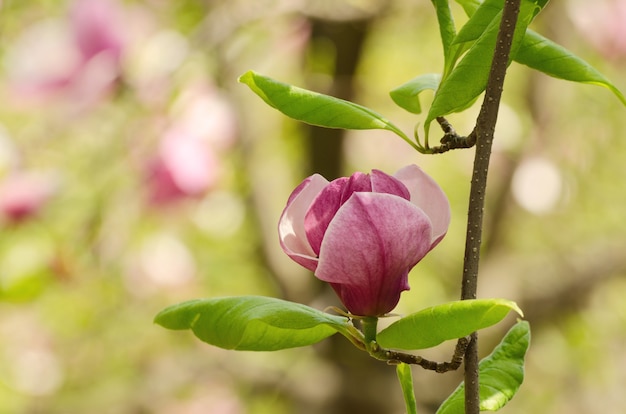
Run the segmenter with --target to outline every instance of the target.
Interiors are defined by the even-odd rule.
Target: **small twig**
[[[476,144],[476,135],[474,132],[470,133],[467,137],[459,135],[445,117],[439,115],[436,119],[445,134],[440,141],[441,145],[429,149],[430,153],[435,154],[440,154],[455,149],[470,148]]]
[[[455,348],[454,354],[449,362],[437,362],[429,360],[417,355],[409,354],[382,348],[375,342],[370,343],[369,349],[370,355],[377,359],[385,361],[391,364],[405,363],[407,364],[418,365],[425,369],[434,371],[438,373],[444,373],[450,371],[457,370],[463,362],[463,358],[470,341],[470,337],[465,337],[459,339]]]

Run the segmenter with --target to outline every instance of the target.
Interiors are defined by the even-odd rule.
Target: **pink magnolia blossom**
[[[219,177],[222,166],[220,156],[222,152],[232,146],[236,138],[237,128],[235,114],[229,102],[215,89],[204,83],[197,83],[188,88],[176,102],[171,115],[171,123],[161,139],[157,155],[151,161],[148,168],[148,180],[151,203],[158,205],[167,204],[174,201],[187,198],[201,196],[215,185]]]
[[[156,205],[164,205],[184,198],[201,196],[207,190],[214,185],[218,177],[219,169],[217,157],[206,140],[180,130],[173,129],[165,135],[160,144],[158,154],[149,166],[148,181],[150,201]]]
[[[0,213],[10,222],[19,222],[36,215],[57,191],[58,185],[56,178],[43,173],[31,172],[23,172],[21,173],[15,173],[7,177],[0,185]]]
[[[112,0],[76,0],[71,11],[71,19],[75,42],[83,60],[87,61],[102,53],[107,53],[115,63],[118,63],[121,57],[124,46],[124,41],[122,35],[124,29],[120,27],[122,20],[121,6],[116,2]]]
[[[174,103],[173,118],[176,125],[194,135],[207,140],[212,147],[219,151],[231,148],[237,139],[238,131],[238,124],[236,115],[231,103],[219,90],[208,81],[196,81],[189,86]]]
[[[329,182],[318,174],[308,177],[291,194],[279,222],[279,235],[281,247],[296,262],[315,273],[316,277],[330,284],[351,314],[366,316],[378,316],[388,313],[397,305],[402,291],[409,289],[408,273],[446,234],[450,219],[450,208],[447,198],[439,186],[416,165],[408,165],[392,176],[375,169],[369,174],[358,173]]]
[[[623,0],[597,0],[592,2],[588,1],[575,1],[568,4],[571,18],[573,22],[583,34],[586,40],[608,59],[617,60],[626,58],[626,2]]]
[[[63,29],[63,37],[51,28],[41,25],[36,32],[37,36],[29,35],[21,46],[22,50],[17,56],[24,55],[18,61],[16,70],[19,74],[13,82],[14,95],[18,102],[42,102],[62,96],[75,103],[76,107],[86,107],[98,100],[111,90],[120,74],[122,56],[126,46],[124,36],[124,13],[121,5],[115,0],[76,0],[71,4],[67,21]],[[49,45],[48,50],[41,50],[36,41],[41,42],[41,36],[45,36],[48,30],[51,38],[57,38]],[[20,70],[19,66],[26,64],[32,68],[28,70]],[[25,76],[22,72],[28,72]]]

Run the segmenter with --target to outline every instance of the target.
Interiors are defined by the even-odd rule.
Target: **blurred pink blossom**
[[[236,115],[229,101],[213,86],[203,83],[199,83],[191,86],[184,92],[174,105],[174,118],[177,125],[193,134],[208,140],[215,149],[222,150],[229,148],[234,144],[238,132]]]
[[[0,212],[8,222],[20,222],[36,215],[44,206],[58,191],[58,180],[54,176],[40,172],[17,172],[8,176],[0,184]]]
[[[227,100],[212,87],[202,83],[189,87],[173,105],[171,117],[171,125],[166,131],[160,141],[157,154],[149,164],[148,171],[149,200],[154,204],[164,204],[184,198],[202,196],[216,184],[221,170],[220,154],[232,146],[236,139],[237,125],[234,111]]]
[[[122,36],[122,19],[120,5],[112,0],[76,0],[70,14],[74,37],[78,50],[80,50],[83,61],[87,61],[102,53],[108,53],[115,63],[119,62],[123,51],[124,43]]]
[[[166,133],[160,144],[157,156],[151,162],[149,166],[148,177],[149,197],[151,202],[156,205],[169,203],[183,198],[200,196],[216,183],[218,175],[218,161],[213,151],[206,140],[187,133],[183,130],[173,129]]]
[[[622,59],[626,57],[626,1],[622,0],[606,0],[586,1],[571,1],[569,9],[572,20],[588,41],[604,56],[609,59],[616,60]]]
[[[119,76],[121,60],[125,45],[123,33],[125,27],[123,10],[115,0],[77,0],[72,3],[65,26],[41,23],[26,30],[20,42],[13,46],[19,50],[14,51],[13,70],[17,79],[13,80],[15,97],[24,103],[45,101],[62,95],[80,107],[86,106],[98,100],[110,90]]]

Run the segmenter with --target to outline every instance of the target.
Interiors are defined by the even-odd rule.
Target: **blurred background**
[[[297,123],[271,109],[236,79],[249,68],[280,80],[361,103],[381,113],[410,133],[423,118],[402,112],[390,99],[387,91],[422,73],[439,72],[443,65],[434,9],[427,0],[178,0],[44,0],[34,1],[1,0],[0,13],[0,413],[189,414],[400,413],[404,410],[394,368],[373,360],[338,336],[312,347],[266,353],[224,351],[199,342],[189,331],[170,332],[151,323],[155,314],[168,305],[193,298],[250,294],[279,297],[323,309],[339,303],[327,288],[281,253],[275,227],[290,191],[305,177],[317,171],[329,178],[377,168],[390,173],[409,163],[418,163],[441,184],[450,199],[454,216],[446,239],[413,270],[397,311],[405,314],[459,297],[466,215],[473,150],[423,157],[390,132],[321,130]],[[496,136],[486,211],[485,238],[479,296],[516,299],[530,321],[533,335],[523,387],[503,413],[623,413],[626,408],[626,277],[625,109],[607,89],[556,80],[514,64],[509,71]],[[583,57],[626,91],[626,0],[551,2],[534,24],[534,29]],[[431,414],[460,381],[461,373],[435,374],[414,368],[419,412]],[[481,354],[487,355],[512,323],[512,319],[481,333]],[[471,132],[478,107],[448,118],[461,135]],[[441,361],[450,359],[454,344],[446,343],[421,355]],[[456,3],[452,11],[460,24],[465,17]]]

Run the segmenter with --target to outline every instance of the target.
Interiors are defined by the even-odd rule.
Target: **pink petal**
[[[451,219],[450,206],[448,200],[444,192],[435,181],[416,165],[409,165],[399,170],[394,176],[402,182],[408,189],[411,203],[419,207],[426,213],[432,224],[432,240],[431,249],[435,247],[446,234]]]
[[[116,63],[119,61],[124,46],[122,36],[124,32],[122,28],[122,12],[121,7],[115,0],[79,0],[74,3],[71,15],[74,33],[77,45],[82,54],[84,59],[88,60],[103,52],[110,53]]]
[[[304,217],[304,226],[307,239],[314,252],[315,256],[319,256],[320,247],[326,231],[329,224],[340,207],[347,200],[343,199],[345,190],[350,179],[346,177],[342,177],[332,181],[321,190],[314,199]]]
[[[43,208],[50,198],[55,195],[59,188],[58,176],[32,171],[34,172],[20,172],[9,175],[0,185],[0,211],[8,220],[16,222],[32,217]]]
[[[350,178],[342,177],[334,180],[320,192],[313,202],[305,217],[305,227],[308,240],[316,255],[319,256],[320,249],[324,236],[329,224],[338,210],[350,197],[354,192],[371,192],[372,187],[369,175],[359,172],[355,172]]]
[[[399,196],[407,200],[410,200],[410,194],[406,186],[398,179],[379,170],[372,170],[371,176],[372,192],[392,194]]]
[[[348,178],[344,177],[334,180],[322,190],[312,204],[305,217],[305,227],[308,240],[315,253],[319,255],[321,244],[329,224],[338,210],[350,197],[354,192],[375,192],[393,194],[409,200],[410,196],[408,191],[404,184],[397,179],[379,170],[373,170],[371,175],[357,172]]]
[[[344,304],[352,313],[362,315],[378,315],[386,313],[393,309],[397,303],[401,291],[408,289],[406,278],[408,272],[429,251],[431,244],[431,223],[422,210],[400,197],[394,195],[377,193],[354,193],[350,199],[341,207],[330,224],[321,247],[319,264],[315,273],[318,278],[331,283],[340,296]]]
[[[291,194],[288,200],[287,205],[280,218],[278,228],[280,243],[284,251],[295,261],[313,272],[317,266],[317,255],[311,247],[307,239],[305,228],[305,214],[318,194],[330,183],[318,173],[304,180]]]
[[[371,179],[369,175],[361,172],[355,172],[350,176],[348,180],[345,184],[343,191],[343,197],[341,203],[342,204],[346,202],[354,192],[371,192],[372,188]]]
[[[177,185],[170,170],[165,165],[161,158],[150,161],[147,170],[147,184],[149,192],[149,201],[154,205],[164,205],[177,200],[185,198],[185,194]]]
[[[215,184],[218,178],[219,172],[218,160],[212,149],[205,140],[188,134],[184,131],[178,131],[174,129],[168,132],[160,143],[160,155],[165,167],[169,172],[177,187],[185,194],[192,196],[200,195]]]

